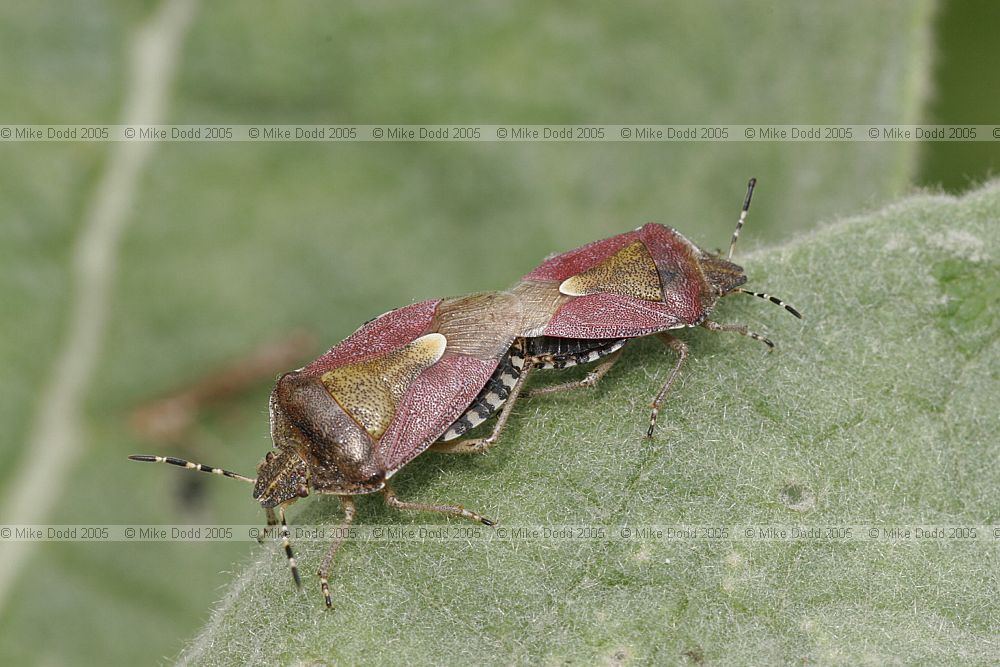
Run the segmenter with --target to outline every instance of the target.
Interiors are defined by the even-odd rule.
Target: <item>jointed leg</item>
[[[339,528],[338,534],[331,544],[323,560],[318,573],[327,609],[332,609],[332,601],[328,584],[328,573],[335,554],[338,550],[346,537],[348,527],[352,524],[355,514],[355,505],[352,496],[343,495],[339,497],[344,509],[344,518]]]
[[[280,533],[284,550],[297,588],[301,589],[301,581],[296,561],[290,543],[289,529],[285,518],[284,509],[279,507],[279,514],[281,526]]]
[[[595,387],[602,377],[609,372],[619,358],[621,353],[621,348],[608,356],[582,379],[577,381],[573,381],[551,385],[531,390],[528,394],[529,397],[559,392],[584,387]]]
[[[651,405],[652,411],[650,417],[650,423],[647,432],[647,437],[651,438],[653,435],[660,405],[678,377],[679,372],[688,355],[688,348],[685,343],[666,332],[658,334],[660,340],[674,351],[679,356],[676,364],[662,388],[654,400]]]
[[[761,335],[749,330],[745,325],[721,324],[706,319],[701,326],[714,331],[719,331],[732,332],[744,336],[749,337],[764,344],[773,349],[775,346],[773,342]]]
[[[413,510],[436,512],[458,516],[482,523],[488,526],[495,525],[495,522],[476,513],[466,510],[461,506],[438,504],[431,504],[408,502],[400,500],[387,482],[382,491],[384,495],[387,504],[398,509]]]
[[[273,509],[274,508],[265,508],[266,518],[266,527],[262,533],[258,535],[257,539],[258,543],[263,543],[264,539],[270,536],[274,526],[279,522]]]
[[[521,374],[511,389],[506,401],[499,414],[492,433],[487,438],[464,439],[445,442],[439,442],[432,444],[428,450],[441,453],[464,453],[462,454],[485,452],[495,444],[507,421],[517,399],[532,368],[530,364],[526,362],[522,369]]]

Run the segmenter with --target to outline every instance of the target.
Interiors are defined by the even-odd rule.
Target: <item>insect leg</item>
[[[654,432],[660,405],[678,377],[679,372],[688,355],[688,348],[685,343],[666,332],[657,334],[660,340],[669,347],[678,355],[678,359],[667,380],[651,405],[652,411],[650,417],[650,421],[647,433],[647,437],[651,438]]]
[[[532,369],[530,362],[525,362],[520,375],[511,390],[498,416],[492,433],[487,438],[464,439],[455,441],[435,442],[428,450],[441,453],[475,453],[484,452],[491,448],[497,441],[501,432],[505,426],[515,403],[524,385],[525,381]]]
[[[278,521],[273,508],[265,508],[266,518],[266,528],[257,538],[258,543],[263,543],[264,539],[270,536],[274,526],[277,525]]]
[[[731,332],[751,338],[764,344],[773,349],[775,347],[774,343],[767,338],[750,330],[745,325],[721,324],[710,320],[706,320],[702,322],[701,326],[714,331],[720,331]]]
[[[488,526],[494,526],[495,522],[476,513],[467,510],[460,506],[441,504],[430,504],[401,501],[388,483],[382,489],[387,504],[397,509],[414,510],[436,512],[458,516],[482,523]]]
[[[338,496],[344,508],[344,517],[337,535],[331,544],[323,560],[318,573],[326,606],[328,609],[332,609],[332,601],[329,590],[328,581],[328,575],[331,564],[335,554],[338,550],[346,537],[348,527],[352,524],[355,514],[355,505],[352,497],[346,495]]]
[[[530,397],[570,390],[583,387],[595,387],[600,379],[608,372],[609,372],[619,358],[621,353],[620,349],[614,352],[598,365],[581,380],[551,385],[531,390],[527,395]]]
[[[281,526],[280,533],[283,547],[285,551],[292,574],[297,588],[301,589],[301,580],[294,555],[290,543],[290,535],[283,508],[279,507],[279,514]]]

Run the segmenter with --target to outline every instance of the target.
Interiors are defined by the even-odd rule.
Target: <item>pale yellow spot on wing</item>
[[[560,293],[569,296],[582,296],[601,293],[610,293],[638,298],[649,301],[661,301],[662,297],[660,278],[654,261],[644,244],[638,241],[619,251],[593,267],[562,282],[559,288]]]
[[[392,420],[395,408],[409,386],[421,372],[438,361],[444,353],[448,340],[439,333],[431,333],[416,339],[405,346],[376,359],[334,369],[322,375],[321,380],[334,399],[376,440],[385,432]]]

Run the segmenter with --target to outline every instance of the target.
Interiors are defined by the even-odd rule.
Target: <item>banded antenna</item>
[[[742,228],[747,218],[752,198],[753,193],[756,183],[756,178],[751,178],[748,183],[747,190],[737,225],[733,233],[727,259],[731,259]]]
[[[756,184],[756,178],[750,178],[747,186],[747,190],[737,225],[733,233],[727,259],[731,259],[742,228],[747,218],[753,194]],[[767,300],[782,307],[798,318],[802,319],[801,313],[791,305],[778,298],[766,293],[752,291],[741,288],[736,288],[735,291],[754,296]]]
[[[184,468],[226,477],[254,484],[257,480],[225,469],[213,467],[179,458],[150,455],[129,455],[129,460],[144,462],[165,463]],[[277,517],[273,509],[266,507],[267,521],[267,527],[263,533],[268,533],[272,527],[278,524],[280,515],[280,535],[282,543],[296,586],[301,589],[301,580],[296,561],[290,542],[289,530],[285,518],[284,509],[279,507]],[[264,537],[260,536],[257,542],[262,542]]]
[[[796,308],[780,299],[767,293],[750,291],[742,288],[735,288],[735,291],[767,300],[782,307],[795,316],[800,319],[803,319],[802,315]]]

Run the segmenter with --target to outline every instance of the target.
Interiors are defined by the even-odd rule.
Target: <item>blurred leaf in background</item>
[[[939,10],[936,25],[936,60],[933,77],[934,87],[926,117],[928,122],[943,124],[983,124],[996,122],[996,110],[1000,108],[1000,51],[996,45],[996,5],[987,0],[945,1]],[[942,187],[952,192],[960,192],[1000,172],[1000,155],[994,142],[936,142],[923,145],[919,181],[933,187]]]
[[[327,347],[379,312],[414,300],[506,286],[546,255],[655,220],[677,227],[706,248],[726,244],[748,175],[758,176],[760,189],[743,251],[890,201],[911,188],[921,171],[919,146],[911,143],[723,143],[676,144],[552,143],[159,144],[138,179],[110,295],[111,317],[83,407],[82,453],[72,475],[36,491],[54,497],[53,523],[255,523],[262,518],[246,489],[230,483],[207,484],[201,501],[184,501],[184,473],[129,465],[124,456],[151,448],[127,426],[134,407],[197,381],[213,369],[297,328],[315,331]],[[859,2],[811,6],[788,3],[577,3],[571,9],[528,3],[351,3],[304,2],[281,7],[259,1],[200,4],[183,42],[176,79],[165,102],[166,121],[179,124],[244,123],[911,123],[923,120],[930,85],[935,15],[932,2],[870,4]],[[256,557],[248,544],[51,544],[40,545],[0,608],[0,659],[73,664],[82,655],[131,664],[177,654],[230,584],[234,562]],[[5,457],[0,482],[6,489],[33,463],[20,457],[66,336],[73,284],[69,261],[85,209],[108,166],[109,145],[100,143],[7,144],[0,170],[0,284],[6,325],[0,332]],[[6,81],[0,116],[5,123],[116,123],[129,92],[129,49],[161,2],[6,5],[0,8],[0,68]],[[270,445],[266,419],[267,382],[226,408],[208,412],[182,454],[249,473]],[[414,492],[472,504],[486,498],[495,461],[427,459],[400,474]],[[375,502],[362,503],[361,520],[397,518]],[[453,632],[429,600],[422,622]],[[335,517],[335,503],[312,500],[316,512]],[[339,572],[364,579],[346,558]],[[420,573],[422,560],[404,565]]]

